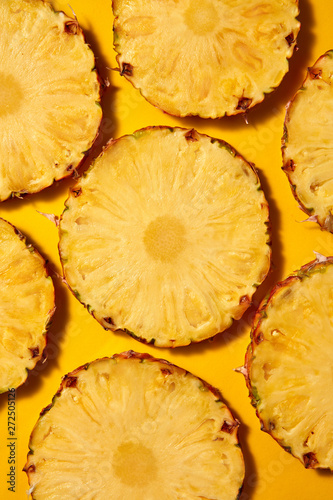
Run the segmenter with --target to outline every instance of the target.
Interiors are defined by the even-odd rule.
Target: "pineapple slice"
[[[54,311],[54,289],[52,280],[46,272],[44,259],[31,245],[26,243],[24,236],[13,226],[5,220],[0,219],[0,322],[1,326],[0,337],[0,393],[19,386],[26,380],[28,371],[34,368],[37,362],[41,359],[46,343],[46,331]]]
[[[179,116],[196,115],[206,118],[214,118],[242,113],[263,100],[265,95],[277,87],[288,70],[288,60],[292,55],[300,25],[296,18],[298,14],[298,0],[232,0],[172,0],[167,2],[158,0],[113,0],[114,22],[114,44],[120,71],[142,94],[149,102],[170,114]]]
[[[32,498],[36,500],[60,498],[64,500],[91,498],[98,500],[112,499],[151,500],[209,499],[222,500],[235,500],[240,492],[244,477],[244,461],[237,437],[239,422],[235,420],[222,400],[220,392],[186,371],[163,360],[155,359],[148,355],[129,351],[109,358],[103,358],[87,364],[65,376],[51,404],[43,410],[30,438],[30,450],[25,468],[31,488]]]
[[[273,436],[280,445],[300,460],[306,468],[328,468],[333,470],[333,295],[332,287],[333,277],[333,259],[321,256],[314,261],[302,267],[300,271],[275,286],[268,299],[263,302],[256,316],[252,333],[252,341],[248,349],[245,366],[245,374],[253,404],[262,423],[263,429]]]
[[[0,50],[1,54],[0,67],[0,97],[1,101],[0,120],[0,202],[12,196],[20,196],[27,193],[34,193],[50,185],[55,181],[71,174],[85,156],[85,152],[90,148],[97,133],[101,118],[100,95],[100,87],[96,71],[93,53],[86,43],[76,20],[70,18],[61,12],[54,12],[49,4],[41,0],[8,0],[0,2]]]
[[[314,66],[308,69],[307,76],[302,86],[288,105],[285,121],[285,131],[282,143],[284,165],[283,169],[287,175],[294,195],[303,210],[315,220],[326,230],[333,232],[333,176],[331,167],[333,158],[333,50],[330,50],[318,59]]]
[[[268,227],[268,207],[257,176],[253,168],[225,142],[183,128],[149,127],[112,142],[97,160],[92,168],[72,189],[60,222],[60,254],[67,283],[77,297],[106,329],[122,329],[142,341],[152,343],[159,347],[173,347],[203,340],[229,327],[233,318],[239,319],[250,304],[252,295],[269,270],[271,253]]]

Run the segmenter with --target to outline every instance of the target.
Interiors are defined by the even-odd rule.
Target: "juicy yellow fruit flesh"
[[[267,273],[270,265],[270,252],[268,228],[268,207],[257,176],[251,167],[226,144],[184,129],[152,128],[118,139],[101,155],[87,175],[74,187],[61,219],[59,248],[66,280],[73,291],[105,328],[125,329],[141,339],[161,347],[183,345],[210,337],[230,326],[233,318],[239,319],[249,305],[252,295]]]
[[[0,117],[13,113],[20,108],[24,96],[22,88],[19,82],[11,75],[0,73],[0,101],[2,104],[0,110]]]
[[[120,70],[142,94],[148,101],[171,114],[182,116],[193,115],[213,118],[240,113],[262,101],[265,95],[279,85],[288,68],[288,59],[292,54],[300,24],[296,19],[299,3],[295,0],[273,0],[267,3],[262,0],[238,1],[222,0],[191,0],[164,2],[157,0],[114,0],[113,5],[114,16],[114,43]]]
[[[16,234],[14,228],[4,220],[0,218],[0,322],[1,326],[0,339],[0,392],[4,392],[10,388],[15,388],[22,384],[27,378],[27,370],[32,370],[41,357],[46,344],[46,329],[54,308],[54,290],[51,278],[46,275],[43,258],[31,247],[27,247],[23,238]]]
[[[90,148],[97,133],[101,117],[101,109],[99,105],[99,83],[96,73],[93,69],[95,64],[93,53],[85,42],[81,30],[74,21],[61,12],[54,12],[48,3],[37,0],[16,0],[0,2],[0,50],[2,55],[0,65],[0,146],[1,150],[0,171],[0,202],[13,195],[36,192],[52,184],[54,180],[60,179],[71,174],[72,170],[79,165],[86,151]]]
[[[291,278],[275,291],[263,313],[255,331],[255,337],[260,336],[260,340],[252,342],[249,378],[256,401],[257,412],[265,427],[282,446],[287,448],[308,467],[319,467],[333,469],[333,402],[331,397],[333,390],[333,320],[332,316],[333,296],[332,291],[333,265],[331,261],[325,263],[320,263],[298,277]]]
[[[286,134],[283,151],[286,172],[298,199],[309,214],[317,216],[318,222],[328,230],[333,232],[333,176],[331,167],[333,158],[333,51],[329,51],[317,61],[313,67],[309,68],[307,77],[303,85],[289,105],[286,117]]]
[[[141,500],[145,498],[152,500],[176,500],[186,498],[213,498],[217,500],[235,500],[244,478],[244,466],[242,453],[238,445],[237,432],[238,423],[223,402],[206,387],[203,382],[185,371],[164,362],[137,359],[133,359],[133,352],[130,359],[120,357],[98,360],[64,378],[61,392],[54,398],[52,408],[41,416],[33,431],[30,441],[30,453],[25,469],[28,473],[33,498],[37,500],[59,498],[66,499],[92,498],[96,500],[108,498]]]

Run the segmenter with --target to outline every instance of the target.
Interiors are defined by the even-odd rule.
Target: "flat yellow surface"
[[[163,350],[141,344],[128,336],[104,331],[67,289],[60,278],[55,277],[57,310],[49,335],[46,361],[30,373],[27,383],[16,391],[15,452],[15,492],[8,491],[10,443],[7,427],[8,394],[0,395],[0,496],[2,500],[27,498],[28,482],[22,469],[26,460],[29,436],[42,408],[49,404],[60,384],[61,377],[78,366],[94,359],[130,349],[164,358],[188,370],[219,388],[235,416],[241,421],[240,438],[246,462],[246,477],[241,500],[331,500],[333,496],[333,476],[327,471],[306,470],[299,462],[280,448],[271,437],[260,431],[260,424],[250,403],[243,376],[233,370],[243,364],[245,351],[249,340],[250,324],[255,308],[250,311],[228,331],[216,337],[213,341],[174,350]],[[304,80],[306,69],[322,54],[333,47],[332,30],[333,4],[331,0],[300,0],[300,19],[302,26],[298,41],[299,49],[292,58],[289,72],[278,89],[249,113],[247,125],[242,117],[205,120],[196,118],[178,119],[167,115],[147,103],[136,89],[117,72],[112,70],[116,65],[113,45],[111,0],[71,0],[70,4],[86,34],[86,38],[95,52],[101,75],[109,78],[111,85],[106,89],[103,99],[104,116],[99,137],[90,156],[96,156],[108,140],[150,125],[163,125],[193,127],[199,131],[227,141],[257,167],[271,210],[273,247],[273,271],[258,291],[254,301],[256,305],[274,283],[314,258],[314,251],[333,256],[333,235],[324,232],[313,222],[301,222],[307,217],[299,208],[291,193],[286,176],[281,169],[282,163],[280,145],[286,104]],[[57,249],[58,235],[55,225],[37,212],[61,214],[69,187],[74,180],[65,180],[40,193],[21,200],[10,200],[0,205],[0,216],[15,224],[49,260],[54,273],[61,273]],[[56,8],[71,13],[67,2],[61,0],[53,2]]]

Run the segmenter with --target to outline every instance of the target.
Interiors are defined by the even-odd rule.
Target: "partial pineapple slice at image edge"
[[[161,347],[174,347],[200,341],[213,336],[229,327],[235,319],[239,319],[251,304],[252,296],[269,271],[271,255],[269,209],[255,169],[224,141],[200,134],[192,129],[160,127],[149,127],[113,141],[71,190],[59,226],[59,249],[65,280],[75,295],[105,329],[125,331],[137,339]]]
[[[289,180],[293,194],[302,209],[324,229],[333,232],[333,175],[331,167],[333,160],[333,50],[330,50],[320,57],[313,66],[308,69],[306,78],[302,86],[287,106],[282,144],[283,161],[284,165],[283,169]]]
[[[49,3],[41,0],[8,0],[0,3],[0,97],[1,101],[0,122],[0,202],[12,196],[20,197],[28,193],[35,193],[49,186],[54,182],[72,174],[84,158],[97,136],[102,114],[100,103],[100,83],[95,67],[95,61],[93,52],[85,41],[83,33],[76,20],[69,17],[62,12],[55,12]]]
[[[252,403],[261,422],[263,430],[267,432],[287,451],[299,459],[306,468],[323,468],[333,470],[333,294],[332,290],[333,274],[333,257],[325,257],[318,255],[316,260],[305,265],[297,272],[275,286],[267,299],[263,301],[256,315],[251,336],[252,341],[247,350],[244,372]]]
[[[239,421],[234,418],[225,404],[219,391],[190,373],[164,360],[154,358],[149,355],[128,351],[109,358],[102,358],[82,366],[65,376],[51,404],[43,410],[30,438],[28,459],[24,469],[28,477],[33,500],[53,499],[70,500],[85,498],[105,500],[104,498],[140,500],[174,500],[186,498],[213,498],[217,500],[236,500],[239,496],[244,478],[244,460],[238,440]]]
[[[299,15],[298,0],[272,0],[266,3],[262,0],[239,1],[203,0],[184,0],[180,2],[162,2],[158,0],[114,0],[112,4],[114,16],[114,44],[120,73],[133,84],[150,103],[172,115],[181,116],[198,115],[204,118],[215,118],[243,113],[262,101],[264,97],[278,86],[289,69],[288,61],[293,53],[301,23],[295,18]]]
[[[27,378],[29,371],[33,369],[42,356],[46,343],[46,336],[55,307],[54,287],[52,279],[47,272],[44,259],[31,244],[27,243],[22,233],[5,220],[0,218],[0,322],[1,326],[0,337],[0,393],[16,388],[24,383]]]

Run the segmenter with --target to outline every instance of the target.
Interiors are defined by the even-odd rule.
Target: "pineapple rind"
[[[65,278],[70,288],[77,291],[83,304],[89,304],[94,317],[107,329],[126,331],[136,338],[159,347],[172,347],[200,341],[213,336],[229,327],[234,319],[239,319],[250,304],[252,295],[269,270],[271,253],[267,204],[257,175],[253,168],[230,147],[226,147],[225,143],[193,131],[179,128],[150,127],[131,135],[113,141],[73,189],[66,203],[66,209],[61,218],[59,249]],[[166,250],[161,261],[148,253],[144,237],[147,227],[164,217],[175,225],[174,233],[178,237],[179,227],[183,226],[185,233],[174,247],[170,248],[172,260]]]
[[[330,167],[333,157],[333,130],[331,117],[333,110],[333,93],[332,78],[333,70],[332,49],[320,57],[313,66],[309,68],[303,84],[292,100],[288,103],[284,127],[285,131],[282,139],[283,167],[291,186],[292,192],[299,204],[301,209],[309,215],[314,216],[319,225],[328,231],[333,232],[333,178]],[[311,116],[311,120],[303,118]]]
[[[55,12],[49,3],[41,0],[15,0],[0,3],[1,30],[0,43],[2,56],[0,67],[1,97],[5,104],[0,112],[1,148],[0,175],[0,202],[12,196],[22,197],[26,193],[34,193],[50,185],[55,181],[72,174],[73,169],[77,168],[92,145],[97,134],[101,119],[100,96],[100,84],[95,68],[94,56],[90,48],[85,42],[83,34],[76,20],[70,18],[62,12]]]
[[[218,0],[205,0],[200,3],[200,11],[195,0],[167,3],[154,0],[117,0],[113,2],[114,22],[114,44],[120,71],[149,102],[170,114],[179,116],[198,115],[205,118],[216,118],[245,112],[264,99],[265,95],[278,86],[288,69],[288,60],[292,55],[300,25],[296,18],[299,12],[297,0],[274,0],[265,4],[260,0],[251,0],[247,2],[222,2]],[[197,32],[198,28],[205,25],[203,17],[211,15],[205,32]],[[188,25],[187,13],[194,21],[193,26]]]
[[[34,500],[51,499],[61,496],[64,500],[86,497],[104,500],[108,496],[119,500],[123,498],[173,500],[196,497],[223,500],[236,499],[244,479],[244,461],[237,437],[239,422],[235,420],[222,400],[220,392],[188,372],[163,360],[153,358],[148,355],[129,351],[112,357],[97,360],[75,370],[64,377],[61,385],[50,405],[42,412],[30,438],[28,459],[24,469],[27,473]],[[138,447],[149,452],[128,472],[119,470],[118,449]],[[137,474],[137,467],[146,470],[142,477]],[[127,468],[120,455],[122,467]],[[207,483],[207,473],[210,479]]]
[[[333,470],[333,404],[329,396],[332,392],[332,368],[333,332],[331,283],[333,275],[333,256],[315,260],[304,266],[297,272],[275,286],[270,294],[261,304],[255,318],[251,335],[252,340],[247,351],[245,363],[245,373],[252,403],[265,431],[269,433],[281,446],[301,461],[306,468],[327,468]]]
[[[33,369],[42,356],[46,343],[46,335],[54,310],[54,289],[52,280],[46,270],[44,260],[31,244],[27,244],[24,236],[13,226],[4,220],[0,218],[0,240],[1,244],[0,261],[0,313],[1,325],[0,348],[1,369],[0,380],[0,392],[4,392],[11,388],[16,388],[25,382],[29,371]]]

